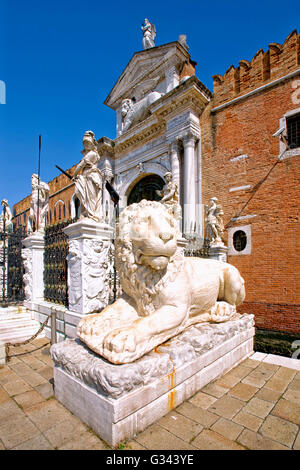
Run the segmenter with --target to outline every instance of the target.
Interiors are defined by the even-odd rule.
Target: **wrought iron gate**
[[[68,307],[68,296],[67,273],[68,238],[63,229],[75,220],[69,220],[55,225],[47,226],[45,229],[44,239],[45,243],[44,258],[44,299],[50,302],[57,303]]]
[[[184,255],[188,257],[194,257],[209,258],[209,254],[210,242],[208,238],[204,238],[204,239],[200,237],[195,234],[193,234],[188,237],[187,235],[186,237],[188,242],[186,246],[184,251]]]
[[[0,234],[1,242],[1,255],[0,266],[2,273],[2,294],[1,298],[2,302],[22,302],[25,298],[24,284],[23,279],[24,269],[22,255],[22,241],[26,236],[26,230],[24,225],[19,227],[13,226],[12,231],[4,231]]]

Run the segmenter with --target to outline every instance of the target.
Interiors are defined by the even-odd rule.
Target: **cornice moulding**
[[[147,78],[153,78],[159,76],[161,80],[164,78],[167,68],[173,65],[177,66],[185,61],[190,59],[190,55],[186,49],[177,41],[173,42],[135,53],[127,65],[106,99],[103,103],[115,110],[120,106],[120,101],[126,97],[130,97],[130,92],[137,83],[140,83]]]

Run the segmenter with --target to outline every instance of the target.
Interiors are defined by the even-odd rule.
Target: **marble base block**
[[[201,323],[193,326],[134,362],[129,364],[115,365],[98,356],[86,347],[79,339],[69,340],[51,346],[51,355],[55,365],[54,370],[55,396],[62,404],[89,426],[104,440],[111,446],[117,446],[122,440],[131,438],[190,397],[210,382],[229,370],[241,361],[253,353],[254,322],[253,315],[243,314],[230,321],[220,324]]]
[[[87,314],[100,311],[108,305],[109,288],[108,284],[109,252],[111,246],[113,235],[113,228],[103,223],[99,223],[87,218],[83,218],[76,222],[67,226],[64,230],[69,239],[69,253],[67,257],[68,265],[68,282],[69,304],[69,310],[78,314]]]
[[[216,259],[220,261],[227,262],[227,257],[228,249],[225,245],[219,244],[221,245],[214,245],[210,246],[209,251],[209,258],[214,259]]]
[[[23,241],[22,255],[25,271],[23,278],[25,287],[25,302],[31,303],[30,302],[42,300],[44,295],[43,271],[44,269],[44,231],[39,231],[31,234],[26,238]]]

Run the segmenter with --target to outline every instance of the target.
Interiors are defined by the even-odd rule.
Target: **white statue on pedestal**
[[[156,46],[155,45],[154,40],[156,36],[156,30],[154,24],[150,23],[148,19],[146,18],[145,17],[144,23],[141,28],[143,32],[143,46],[144,50],[151,48]]]
[[[210,245],[224,245],[222,240],[222,236],[224,231],[224,226],[223,222],[222,217],[224,213],[220,204],[217,204],[218,198],[214,197],[210,199],[210,206],[205,206],[206,210],[206,225],[208,238],[210,242]]]
[[[2,232],[4,228],[4,219],[5,221],[5,230],[8,231],[12,230],[13,225],[12,220],[12,215],[7,199],[3,199],[1,202],[1,204],[3,207],[3,211],[0,217],[0,232]]]
[[[27,225],[27,233],[30,234],[34,231],[43,231],[45,226],[46,221],[45,219],[48,211],[49,201],[49,196],[50,190],[48,184],[39,180],[39,176],[36,174],[32,174],[32,192],[30,210]]]
[[[100,159],[97,149],[97,142],[92,131],[88,131],[84,134],[83,141],[84,150],[82,151],[83,157],[79,164],[77,166],[74,173],[73,178],[75,181],[75,191],[74,196],[77,196],[81,204],[81,213],[80,218],[88,217],[98,222],[102,221],[103,217],[102,204],[103,181],[102,174],[98,166]]]
[[[167,172],[164,176],[166,183],[162,190],[157,190],[156,192],[159,196],[163,196],[160,202],[164,204],[170,213],[170,214],[174,216],[176,220],[181,220],[181,207],[179,203],[179,198],[178,187],[177,183],[172,181],[172,172]]]
[[[161,202],[143,200],[139,203],[130,205],[121,212],[119,222],[116,243],[116,264],[124,294],[117,301],[105,308],[102,312],[85,316],[79,322],[77,332],[78,336],[92,350],[115,364],[132,362],[193,324],[201,322],[222,322],[231,319],[236,315],[236,306],[245,299],[244,282],[237,269],[232,265],[215,260],[188,257],[184,257],[181,250],[177,245],[177,221]]]

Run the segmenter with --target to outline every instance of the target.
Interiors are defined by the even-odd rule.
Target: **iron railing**
[[[25,300],[25,294],[23,278],[24,272],[24,268],[22,254],[22,242],[26,235],[26,230],[25,226],[19,226],[18,228],[14,228],[12,233],[8,235],[8,247],[7,262],[8,272],[7,293],[7,297],[9,301],[13,301],[17,302]]]
[[[69,251],[68,242],[68,236],[64,233],[63,229],[73,222],[73,220],[69,220],[53,225],[45,226],[44,240],[45,244],[44,251],[44,299],[47,301],[63,305],[68,307],[68,293],[67,274],[68,270],[67,265],[67,256]]]
[[[192,235],[186,235],[185,238],[186,236],[188,242],[184,250],[184,256],[190,257],[194,257],[209,258],[209,254],[210,242],[208,238],[204,238],[204,239],[200,237],[195,234],[190,234]]]

